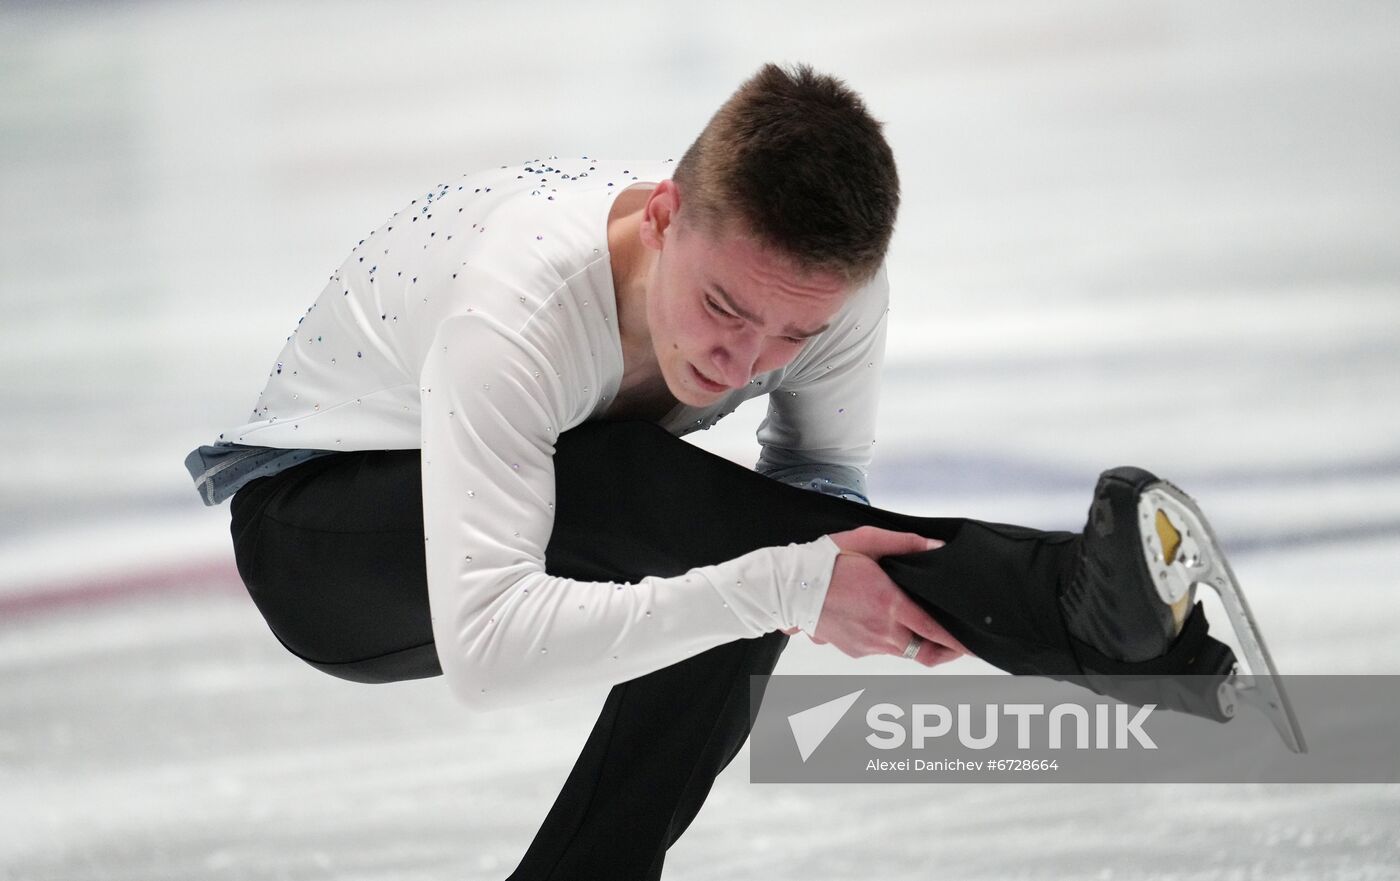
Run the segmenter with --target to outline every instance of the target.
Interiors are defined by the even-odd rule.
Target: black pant
[[[883,560],[890,576],[975,654],[1008,672],[1063,676],[1080,673],[1079,645],[1066,632],[1056,597],[1076,536],[961,519],[911,517],[786,486],[689,445],[647,423],[592,423],[561,435],[556,452],[556,516],[546,560],[549,573],[578,579],[634,581],[648,575],[670,576],[767,546],[799,542],[866,524],[945,540],[944,549]],[[234,496],[232,529],[239,572],[271,629],[290,651],[328,674],[365,683],[440,675],[431,632],[425,570],[419,451],[350,452],[324,457],[249,484]],[[716,776],[736,755],[749,734],[749,675],[771,673],[788,639],[778,632],[723,645],[613,688],[585,747],[513,879],[653,879],[659,877],[666,851],[695,817]]]

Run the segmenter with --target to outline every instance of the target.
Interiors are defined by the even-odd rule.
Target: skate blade
[[[1145,521],[1142,531],[1150,558],[1154,584],[1162,601],[1172,606],[1174,615],[1178,606],[1189,605],[1194,585],[1204,584],[1218,593],[1240,645],[1248,676],[1236,671],[1221,687],[1221,707],[1230,716],[1239,701],[1260,709],[1270,720],[1289,749],[1296,753],[1307,753],[1303,733],[1253,615],[1236,578],[1206,518],[1190,497],[1169,482],[1161,481],[1146,488],[1139,498],[1139,516]]]

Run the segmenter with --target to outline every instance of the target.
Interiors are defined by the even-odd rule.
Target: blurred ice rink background
[[[235,579],[225,507],[202,508],[180,460],[246,415],[284,338],[354,242],[420,193],[470,170],[546,154],[677,157],[729,91],[763,61],[804,61],[848,79],[885,123],[903,174],[905,201],[893,249],[890,348],[872,496],[882,507],[1078,529],[1099,470],[1138,463],[1178,482],[1210,511],[1285,672],[1398,673],[1400,662],[1400,7],[1387,3],[583,3],[540,3],[0,3],[0,800],[0,879],[504,879],[525,849],[591,726],[605,691],[542,707],[474,716],[455,706],[438,680],[375,688],[331,680],[278,647]],[[744,750],[668,860],[668,879],[1400,878],[1400,790],[1393,786],[749,786]],[[912,672],[897,658],[854,660],[796,637],[777,672]],[[760,408],[749,407],[694,441],[750,464]]]

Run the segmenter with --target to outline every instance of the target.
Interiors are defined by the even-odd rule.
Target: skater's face
[[[647,320],[657,361],[668,388],[679,402],[698,407],[709,405],[733,389],[743,387],[755,377],[784,366],[794,359],[809,339],[825,329],[849,294],[851,288],[840,275],[803,272],[784,256],[765,248],[739,228],[713,234],[687,222],[679,206],[679,194],[671,181],[663,181],[653,192],[642,221],[642,243],[658,252],[647,285]]]

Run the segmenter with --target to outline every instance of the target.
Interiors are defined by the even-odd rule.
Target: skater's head
[[[869,114],[861,97],[839,80],[802,65],[787,69],[769,63],[746,81],[724,103],[677,163],[672,179],[679,192],[678,221],[713,235],[739,231],[809,272],[839,275],[854,286],[870,280],[883,262],[893,230],[899,202],[899,183],[893,154],[882,133],[882,125]]]
[[[718,111],[676,166],[672,179],[659,183],[647,198],[639,235],[654,257],[646,285],[647,317],[653,347],[669,390],[683,403],[703,407],[755,377],[786,365],[832,320],[850,293],[872,279],[885,259],[899,202],[898,179],[891,150],[860,97],[839,81],[803,66],[788,70],[768,64],[739,88]]]

